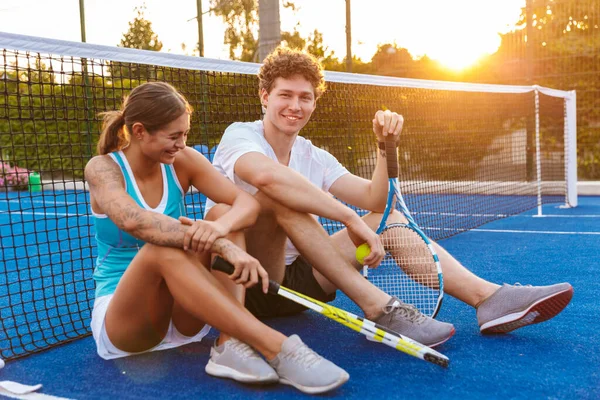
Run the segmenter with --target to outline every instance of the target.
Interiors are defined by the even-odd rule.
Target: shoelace
[[[291,352],[287,353],[284,357],[290,361],[297,362],[304,367],[308,369],[320,361],[323,358],[303,344],[297,347]]]
[[[523,285],[518,282],[517,282],[512,286],[519,287],[532,287],[532,285],[531,284]]]
[[[383,310],[386,315],[392,313],[396,316],[400,316],[410,321],[415,323],[420,324],[428,318],[420,312],[415,306],[397,301],[396,301],[390,305],[386,305]]]
[[[229,346],[232,350],[241,355],[243,359],[259,357],[254,350],[254,349],[245,343],[233,338],[229,340]]]

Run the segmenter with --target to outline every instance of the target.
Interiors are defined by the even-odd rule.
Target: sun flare
[[[452,70],[459,71],[471,66],[486,55],[494,53],[498,48],[500,44],[500,35],[493,36],[479,37],[471,33],[463,35],[458,34],[450,35],[439,41],[432,41],[427,44],[428,51],[427,56],[439,62],[444,66]]]

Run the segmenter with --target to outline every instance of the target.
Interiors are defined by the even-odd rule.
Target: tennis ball
[[[358,262],[359,262],[362,266],[364,262],[364,258],[368,256],[370,254],[371,250],[368,244],[364,243],[357,247],[355,255]]]

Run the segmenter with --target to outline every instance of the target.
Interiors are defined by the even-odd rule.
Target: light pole
[[[352,72],[352,61],[351,38],[351,0],[345,0],[346,6],[346,53],[347,51],[346,58],[346,68],[347,72]]]
[[[81,39],[82,42],[86,42],[86,38],[85,19],[84,0],[79,0],[80,21]]]
[[[92,96],[88,79],[88,67],[86,58],[81,58],[82,72],[82,78],[84,89],[85,105],[88,117],[85,123],[85,135],[87,139],[86,155],[91,157],[92,151],[92,144],[91,139],[90,124],[94,117],[94,113],[92,109],[92,104],[91,100]],[[86,43],[85,13],[84,6],[84,0],[79,0],[80,16],[80,20],[81,38],[82,42]]]
[[[199,56],[202,57],[204,56],[204,46],[203,33],[202,4],[202,0],[197,0],[197,12],[198,34],[198,40]]]

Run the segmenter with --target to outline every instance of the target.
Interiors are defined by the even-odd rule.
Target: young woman
[[[260,207],[253,197],[238,188],[217,172],[201,154],[186,146],[192,110],[184,97],[168,84],[153,81],[136,87],[125,100],[121,110],[105,113],[103,130],[98,145],[98,155],[86,165],[85,176],[90,188],[90,201],[95,220],[98,257],[95,271],[96,295],[92,318],[92,329],[98,353],[105,360],[142,352],[166,349],[201,340],[210,330],[208,323],[235,339],[213,346],[206,370],[211,375],[253,383],[281,381],[311,393],[323,392],[342,385],[349,377],[345,371],[314,353],[295,335],[288,338],[257,320],[211,274],[208,269],[211,254],[218,254],[233,264],[237,270],[229,277],[235,282],[250,288],[262,277],[263,291],[267,292],[268,276],[258,261],[224,237],[228,236],[243,246],[244,240],[242,230],[255,222]],[[184,196],[191,184],[219,204],[207,214],[205,221],[193,221],[185,217]],[[303,368],[309,362],[313,368]]]

